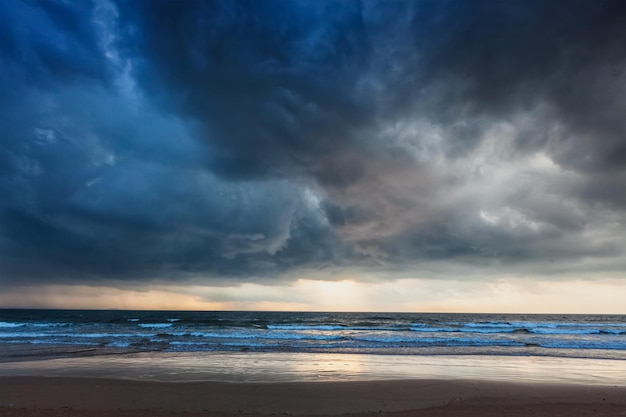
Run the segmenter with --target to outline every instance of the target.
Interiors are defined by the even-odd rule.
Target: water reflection
[[[1,364],[0,375],[51,376],[72,376],[145,380],[182,381],[267,382],[383,380],[388,379],[473,379],[501,381],[622,385],[626,374],[626,361],[593,359],[478,356],[415,356],[291,353],[170,353],[158,352],[110,356],[54,359],[25,362],[11,362]]]

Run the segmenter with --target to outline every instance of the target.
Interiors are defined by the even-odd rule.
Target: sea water
[[[148,352],[290,352],[404,355],[470,355],[537,356],[608,359],[626,359],[626,315],[539,315],[517,314],[435,314],[413,313],[338,313],[141,311],[16,310],[0,310],[0,350],[3,345],[19,344],[91,346],[97,348],[122,348]]]

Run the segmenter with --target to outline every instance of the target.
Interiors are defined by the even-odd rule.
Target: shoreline
[[[436,379],[389,380],[381,381],[259,383],[199,382],[165,382],[73,377],[34,377],[0,376],[0,415],[8,417],[52,417],[130,416],[134,417],[199,416],[227,417],[234,415],[252,415],[259,417],[276,415],[321,416],[350,415],[364,417],[373,415],[404,416],[470,416],[531,415],[536,417],[561,415],[578,416],[589,414],[604,416],[626,415],[626,386],[613,386],[531,383]]]
[[[441,348],[426,348],[414,349],[407,353],[389,352],[382,350],[360,351],[306,350],[278,351],[255,351],[247,349],[231,350],[194,350],[146,349],[131,347],[102,346],[92,344],[4,343],[0,342],[0,363],[13,362],[27,362],[54,359],[62,359],[107,356],[139,355],[144,354],[193,354],[197,355],[216,354],[236,355],[241,353],[258,354],[308,354],[321,355],[326,354],[337,355],[414,356],[447,357],[463,356],[470,357],[500,357],[504,358],[527,357],[563,359],[574,359],[605,360],[626,361],[626,353],[619,350],[586,349],[585,353],[593,352],[592,356],[574,353],[570,350],[554,348],[541,348],[535,347],[532,352],[527,348],[509,347],[498,349],[493,348],[488,350],[481,347],[465,347],[447,348],[443,354]]]

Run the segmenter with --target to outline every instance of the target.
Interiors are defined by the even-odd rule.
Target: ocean
[[[57,346],[61,345],[95,349],[120,350],[127,352],[224,352],[307,353],[378,355],[451,355],[520,356],[626,360],[626,315],[568,315],[389,313],[240,312],[146,311],[0,310],[0,350],[17,345]]]

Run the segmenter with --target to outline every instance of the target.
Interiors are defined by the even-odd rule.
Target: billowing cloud
[[[215,283],[252,281],[273,282],[295,279],[304,271],[329,274],[368,271],[367,278],[494,276],[498,273],[552,276],[593,273],[615,277],[626,265],[626,118],[626,51],[626,8],[620,1],[434,2],[374,1],[97,1],[76,3],[8,1],[0,3],[0,15],[7,24],[0,28],[0,127],[0,281],[65,283],[188,279]]]

